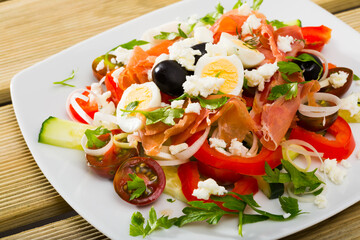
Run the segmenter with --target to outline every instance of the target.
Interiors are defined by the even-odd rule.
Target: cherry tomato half
[[[145,205],[149,204],[153,202],[160,196],[163,191],[165,187],[166,181],[165,175],[161,167],[156,161],[151,158],[147,157],[134,157],[125,161],[118,169],[115,175],[114,181],[113,181],[115,190],[120,197],[124,200],[132,204],[137,205]],[[132,180],[128,174],[135,174],[139,177],[145,181],[146,189],[141,196],[130,200],[132,194],[134,190],[129,190],[127,182]]]
[[[346,82],[342,87],[336,88],[330,85],[322,89],[319,91],[329,93],[335,95],[339,97],[342,97],[349,89],[350,88],[353,81],[353,72],[351,69],[343,67],[337,67],[329,69],[328,78],[331,74],[336,73],[342,71],[348,74],[347,80]]]
[[[95,58],[92,64],[92,68],[94,76],[100,81],[107,73],[115,69],[116,65],[118,67],[120,67],[124,65],[121,63],[117,63],[116,60],[116,56],[111,54],[105,55],[107,54],[99,56],[100,57]],[[102,62],[102,63],[100,66],[99,63]]]
[[[94,170],[97,174],[101,176],[112,180],[114,177],[117,170],[122,163],[126,160],[130,158],[138,155],[137,148],[123,149],[119,148],[113,145],[113,147],[106,152],[103,156],[93,156],[86,153],[86,157],[88,164],[88,166]],[[105,134],[98,137],[101,141],[110,141],[110,134]],[[112,130],[113,135],[120,133],[118,129],[114,129],[116,130]]]

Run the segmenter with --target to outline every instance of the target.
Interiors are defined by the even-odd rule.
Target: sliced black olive
[[[182,85],[186,80],[186,76],[192,74],[183,67],[175,60],[166,60],[157,64],[153,69],[152,73],[152,77],[154,82],[159,88],[162,92],[172,96],[177,97],[183,94],[184,92]]]
[[[199,50],[201,53],[201,55],[195,55],[195,66],[197,62],[200,58],[201,57],[208,52],[205,49],[206,43],[201,43],[196,45],[195,45],[191,47],[191,48],[195,50]]]
[[[319,91],[329,93],[335,95],[339,97],[343,96],[349,89],[350,88],[353,81],[353,72],[351,69],[343,67],[337,67],[335,68],[329,69],[328,76],[326,77],[328,77],[332,74],[341,71],[348,73],[347,81],[342,87],[336,88],[332,87],[330,83],[327,87],[325,87],[323,88]]]
[[[293,62],[297,64],[304,72],[303,71],[303,75],[306,81],[315,80],[319,79],[321,76],[322,69],[323,69],[321,60],[316,56],[311,54],[307,54],[310,55],[315,59],[317,63],[316,63],[312,61],[304,62],[297,60],[293,60]]]

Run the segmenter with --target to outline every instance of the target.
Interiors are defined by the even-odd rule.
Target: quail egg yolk
[[[139,103],[136,109],[146,109],[150,107],[149,104],[151,100],[153,97],[152,91],[147,87],[145,86],[140,86],[142,87],[134,88],[132,91],[128,92],[128,93],[124,102],[124,106],[126,106],[130,103],[135,101],[139,101]]]

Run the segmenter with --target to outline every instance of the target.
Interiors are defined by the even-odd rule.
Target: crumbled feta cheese
[[[169,150],[172,155],[174,155],[178,153],[183,151],[188,148],[188,144],[186,143],[180,143],[182,144],[175,145],[171,145],[169,146]]]
[[[292,36],[286,35],[285,37],[283,36],[278,36],[277,43],[278,49],[285,53],[288,52],[290,52],[292,49],[291,44],[294,43],[294,38]]]
[[[232,155],[223,148],[217,147],[214,149],[221,153],[228,156]]]
[[[252,30],[257,29],[261,26],[261,19],[258,18],[254,15],[250,15],[247,19],[242,26],[242,30],[241,34],[244,36],[250,34],[252,34]]]
[[[288,218],[292,215],[289,213],[284,213],[283,215],[284,219]]]
[[[113,78],[113,80],[116,84],[117,87],[119,83],[118,78],[121,73],[124,69],[124,67],[121,67],[113,71],[111,75]]]
[[[329,179],[336,184],[342,184],[347,173],[346,170],[342,169],[337,166],[337,160],[335,159],[326,159],[320,167],[320,171],[325,172]]]
[[[112,64],[117,64],[117,62],[115,58],[111,58],[110,61]],[[118,67],[117,65],[116,67]]]
[[[207,97],[211,94],[217,93],[224,82],[225,81],[223,78],[209,77],[202,78],[198,76],[194,75],[190,76],[186,76],[186,80],[183,84],[183,88],[185,93],[189,94],[191,96],[197,96],[201,95],[201,96],[206,98]]]
[[[104,63],[104,59],[102,59],[98,64],[96,67],[96,71],[100,71],[100,70],[104,69],[105,65]]]
[[[228,53],[227,48],[224,47],[223,44],[216,44],[208,43],[205,45],[205,49],[209,57],[217,56],[227,56]]]
[[[171,105],[164,102],[161,102],[160,105],[160,107],[167,107]]]
[[[339,72],[332,73],[327,80],[328,80],[330,84],[331,84],[333,88],[338,88],[343,86],[347,81],[348,76],[349,74],[343,71],[339,71]]]
[[[341,164],[344,168],[351,168],[352,165],[350,165],[352,164],[347,161],[349,160],[343,160],[342,159]]]
[[[173,45],[168,48],[169,50],[169,59],[171,60],[175,60],[184,67],[189,70],[194,71],[195,69],[194,62],[195,64],[195,59],[194,55],[201,55],[201,53],[199,50],[195,50],[190,47],[198,43],[196,41],[194,38],[188,38],[174,43]]]
[[[99,112],[112,115],[115,113],[115,106],[113,102],[112,101],[108,102],[107,99],[111,97],[111,92],[109,91],[102,93],[102,88],[100,83],[93,83],[92,85],[91,83],[91,88],[90,101],[94,101],[95,100],[97,102],[99,110]]]
[[[210,146],[212,148],[226,148],[226,144],[227,145],[225,141],[223,139],[215,138],[209,138]]]
[[[213,32],[211,31],[207,28],[203,26],[199,27],[194,28],[194,36],[195,40],[199,43],[206,42],[213,42]]]
[[[265,82],[271,81],[270,80],[270,79],[278,69],[277,63],[276,62],[272,64],[265,64],[256,69],[250,70],[244,70],[245,77],[247,81],[248,86],[253,87],[258,86],[258,91],[263,91],[264,89]]]
[[[210,197],[210,195],[219,195],[219,196],[224,194],[228,192],[227,191],[223,186],[219,186],[216,182],[216,181],[210,178],[204,181],[199,181],[198,184],[198,188],[193,191],[192,195],[200,199],[208,200]]]
[[[320,194],[316,196],[314,202],[315,205],[319,208],[326,208],[328,200],[327,202],[327,200],[325,196],[321,194]]]
[[[129,50],[121,47],[119,47],[114,51],[111,53],[116,56],[116,60],[119,64],[120,62],[123,63],[125,65],[127,65],[133,53],[133,50]]]
[[[233,155],[242,156],[246,156],[247,152],[248,154],[249,149],[244,146],[243,147],[243,143],[238,141],[237,138],[235,138],[231,140],[231,144],[229,148],[229,152]]]
[[[251,13],[251,9],[249,5],[246,3],[243,4],[243,5],[238,8],[238,14],[243,16],[247,16]]]
[[[185,100],[175,100],[171,102],[171,108],[182,108],[183,104],[184,104]]]
[[[352,94],[345,98],[341,99],[340,109],[347,110],[351,113],[350,114],[351,117],[358,113],[360,111],[360,107],[358,106],[358,102],[360,99],[360,93],[352,93]]]
[[[201,105],[197,102],[193,103],[188,104],[185,110],[185,113],[195,113],[199,115],[201,110]]]

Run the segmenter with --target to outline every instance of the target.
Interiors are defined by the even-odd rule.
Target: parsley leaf
[[[302,72],[302,70],[296,63],[292,62],[283,61],[279,61],[277,64],[279,68],[278,70],[283,73],[290,75],[296,72]]]
[[[174,32],[160,32],[160,34],[155,36],[154,35],[154,39],[161,40],[172,40],[176,38],[177,37],[188,38],[187,34],[180,28],[181,24],[178,24],[178,33]]]
[[[314,57],[309,54],[303,53],[305,54],[302,54],[297,57],[288,56],[285,58],[290,59],[292,59],[297,60],[303,62],[313,62],[318,65],[321,69],[318,76],[317,80],[320,79],[321,76],[323,71],[323,67],[322,64],[320,64],[316,61]]]
[[[180,28],[181,24],[178,24],[178,32],[179,36],[184,38],[188,38],[188,36],[184,33],[186,32],[182,32],[184,31]]]
[[[69,80],[74,79],[75,75],[75,72],[76,71],[72,70],[72,74],[67,78],[61,81],[55,82],[52,83],[54,84],[58,84],[71,87],[75,87],[75,85],[73,85],[66,83],[65,82]]]
[[[205,24],[212,25],[213,25],[219,17],[223,14],[224,8],[219,2],[218,5],[215,7],[216,11],[207,14],[204,16],[198,20]]]
[[[295,83],[288,83],[274,86],[271,90],[271,91],[268,97],[268,100],[275,100],[280,97],[283,96],[285,96],[285,100],[289,100],[296,97],[298,92],[298,83],[294,82]]]
[[[166,200],[171,203],[175,202],[177,200],[169,198]]]
[[[132,200],[136,198],[138,198],[143,194],[146,189],[146,186],[144,180],[136,175],[137,174],[129,174],[129,177],[132,179],[129,181],[127,181],[127,188],[130,190],[135,190],[131,195],[129,200],[131,201]]]
[[[242,0],[238,0],[235,4],[232,9],[236,9],[242,6],[243,4]]]
[[[257,10],[261,7],[260,6],[263,2],[263,0],[254,0],[253,3],[252,8],[253,10]]]
[[[224,8],[220,3],[220,1],[216,6],[215,8],[217,13],[222,14],[224,13]]]
[[[112,133],[109,130],[100,126],[100,127],[97,128],[93,130],[89,129],[88,128],[85,132],[85,134],[87,138],[87,146],[91,148],[96,147],[96,148],[100,148],[106,145],[108,143],[105,141],[101,141],[103,140],[98,139],[98,136],[109,133]]]
[[[284,22],[280,21],[275,19],[276,20],[268,21],[267,19],[267,23],[272,25],[273,27],[280,28],[286,26],[287,26]]]
[[[167,107],[163,108],[159,108],[155,110],[151,111],[133,110],[122,110],[120,111],[131,113],[135,113],[137,112],[143,114],[146,118],[146,125],[149,125],[154,124],[158,122],[162,122],[168,125],[175,125],[174,118],[180,118],[182,117],[184,113],[184,109],[180,108],[174,108]]]
[[[127,111],[131,111],[135,110],[138,105],[139,105],[140,101],[134,101],[130,103],[126,106],[125,110]],[[131,112],[122,112],[122,114],[120,115],[124,116],[129,114]]]
[[[169,219],[168,216],[161,216],[159,219],[153,206],[149,212],[149,218],[145,227],[144,229],[144,226],[145,220],[141,213],[140,212],[136,212],[132,215],[131,219],[130,230],[130,235],[133,236],[140,236],[142,235],[144,237],[150,234],[154,231],[160,228],[164,228],[167,229],[174,225],[174,224],[177,220],[177,218],[175,218]]]
[[[359,76],[358,76],[355,74],[353,74],[353,80],[356,81],[360,80]]]
[[[280,197],[279,199],[281,206],[281,207],[284,211],[284,212],[289,213],[292,215],[290,216],[295,216],[301,213],[301,209],[300,211],[297,199],[289,197]]]
[[[142,40],[141,40],[134,39],[126,43],[120,45],[114,49],[112,50],[114,50],[119,47],[123,47],[122,48],[130,50],[134,48],[135,46],[139,46],[148,44],[149,42]]]
[[[282,164],[285,169],[286,169],[287,173],[282,173],[277,169],[272,170],[269,165],[265,162],[265,169],[267,176],[263,176],[263,179],[269,183],[283,183],[292,182],[294,186],[294,194],[302,194],[308,189],[311,191],[319,187],[323,182],[319,180],[315,174],[316,170],[309,172],[304,172],[300,171],[294,167],[291,163],[285,160],[281,160]],[[318,191],[313,194],[316,195],[322,192]]]
[[[215,99],[206,99],[198,97],[196,98],[198,99],[201,106],[201,107],[206,108],[212,110],[220,108],[222,106],[228,101],[229,97],[223,96],[223,97]]]

